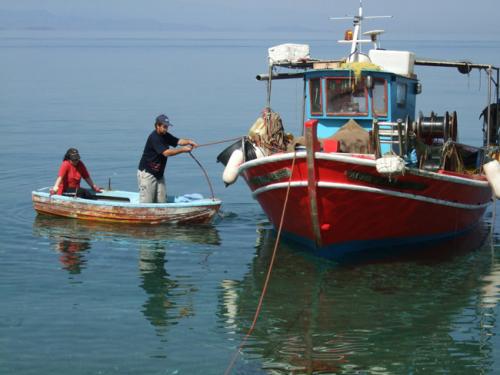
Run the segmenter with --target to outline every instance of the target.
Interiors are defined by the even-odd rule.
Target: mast
[[[361,44],[366,43],[375,43],[376,40],[374,38],[383,31],[382,30],[378,30],[374,32],[366,32],[372,37],[369,39],[359,39],[361,34],[362,26],[362,21],[366,19],[391,18],[393,16],[363,16],[363,9],[362,0],[360,0],[360,3],[358,11],[358,15],[353,16],[337,17],[330,17],[330,20],[353,20],[353,27],[352,40],[339,40],[338,43],[351,43],[351,49],[350,54],[347,60],[349,62],[354,62],[358,61],[361,53]]]

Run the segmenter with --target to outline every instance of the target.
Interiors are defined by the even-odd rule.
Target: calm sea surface
[[[222,216],[213,225],[195,226],[129,227],[96,224],[37,216],[32,209],[30,192],[35,189],[52,185],[66,148],[77,147],[98,185],[135,191],[138,160],[155,116],[165,111],[174,123],[173,134],[205,143],[244,135],[265,104],[265,86],[253,78],[266,70],[266,49],[274,44],[307,40],[174,38],[164,35],[127,35],[57,34],[48,32],[16,33],[1,31],[0,42],[0,374],[223,374],[251,324],[276,237],[268,221],[242,181],[225,189],[221,180],[222,167],[214,158],[226,145],[198,148],[195,153],[212,178],[217,196],[224,201]],[[459,239],[426,247],[423,256],[396,257],[343,264],[330,263],[307,256],[292,244],[281,245],[257,327],[236,359],[233,374],[500,374],[499,303],[500,267],[500,227],[490,209],[479,229]],[[485,73],[460,76],[451,70],[437,74],[428,68],[418,69],[424,86],[418,108],[425,113],[458,110],[461,141],[481,144],[479,113],[485,105]],[[384,47],[414,50],[420,56],[500,64],[500,42],[386,42]],[[186,155],[178,155],[169,161],[167,176],[169,194],[210,193],[199,167]],[[301,83],[276,82],[272,108],[282,113],[287,131],[299,132]],[[329,40],[311,41],[313,57],[338,57],[345,52]]]

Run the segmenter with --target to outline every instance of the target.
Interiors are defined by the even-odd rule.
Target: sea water
[[[224,201],[222,214],[211,225],[144,227],[105,225],[39,216],[32,209],[30,191],[52,185],[66,148],[77,147],[96,184],[123,190],[136,190],[136,168],[155,115],[166,113],[174,124],[173,135],[191,138],[201,144],[243,136],[265,105],[265,84],[255,81],[255,74],[266,73],[266,48],[291,40],[266,38],[241,39],[138,34],[95,35],[90,33],[3,32],[0,41],[0,214],[0,374],[222,374],[236,354],[232,373],[245,374],[430,374],[491,374],[500,372],[499,310],[500,256],[495,210],[490,208],[478,230],[449,242],[425,246],[421,256],[392,257],[344,264],[329,263],[304,254],[299,246],[286,243],[280,245],[262,310],[252,334],[238,350],[253,320],[276,238],[267,219],[241,179],[227,189],[220,180],[223,169],[214,159],[229,143],[198,148],[194,153],[209,173],[216,195]],[[461,141],[481,145],[479,114],[485,105],[485,72],[461,76],[452,69],[439,72],[423,67],[417,69],[423,86],[418,108],[426,115],[457,110]],[[499,42],[386,41],[385,48],[414,50],[418,56],[500,64]],[[186,154],[170,158],[167,169],[168,194],[203,193],[206,197],[211,193],[201,170]],[[302,85],[300,81],[276,81],[272,108],[282,114],[287,132],[300,133]],[[326,39],[292,41],[311,44],[312,57],[341,57],[345,50]]]

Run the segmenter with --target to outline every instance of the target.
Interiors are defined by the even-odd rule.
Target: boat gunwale
[[[220,206],[223,202],[216,198],[205,198],[188,202],[153,203],[135,203],[119,201],[92,200],[75,197],[71,197],[59,195],[50,195],[49,193],[38,190],[32,191],[32,200],[35,196],[50,201],[44,203],[53,203],[57,204],[65,202],[70,203],[76,203],[90,206],[101,207],[117,207],[127,209],[170,209],[213,206]]]
[[[486,188],[490,185],[482,175],[475,174],[470,177],[464,176],[464,177],[423,170],[416,168],[407,167],[405,170],[405,175],[409,174],[432,179],[452,182],[467,185],[482,187]],[[320,160],[333,161],[372,167],[376,168],[376,160],[373,158],[366,158],[364,154],[347,154],[315,152],[315,158]],[[254,167],[271,163],[293,159],[295,154],[295,159],[306,158],[307,151],[292,152],[282,153],[251,160],[242,164],[237,171],[240,176],[248,169]]]

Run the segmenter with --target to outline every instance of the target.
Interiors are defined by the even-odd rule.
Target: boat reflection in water
[[[489,243],[488,228],[483,226],[459,238],[430,247],[424,251],[408,252],[404,259],[395,257],[340,265],[304,255],[288,244],[280,245],[267,292],[256,327],[243,349],[237,367],[261,367],[261,373],[283,374],[342,373],[374,373],[381,374],[424,373],[487,373],[491,371],[493,360],[491,338],[495,333],[495,314],[493,310],[498,302],[500,279],[500,267]],[[241,281],[227,280],[222,284],[221,310],[227,329],[238,333],[237,344],[249,330],[265,278],[275,240],[275,233],[269,229],[261,229],[257,245],[257,254],[248,273]]]
[[[190,317],[194,315],[194,310],[193,301],[194,295],[198,290],[195,280],[192,279],[192,275],[187,273],[173,275],[168,270],[177,267],[167,260],[168,245],[163,241],[157,240],[142,242],[139,245],[139,267],[141,280],[140,287],[147,293],[147,299],[142,307],[142,311],[147,320],[155,327],[157,335],[161,337],[165,336],[168,327],[178,323],[181,319]]]
[[[187,225],[147,225],[83,221],[79,220],[43,215],[37,215],[34,220],[33,227],[35,235],[42,237],[52,238],[65,237],[76,239],[82,237],[94,240],[119,239],[135,239],[158,240],[216,245],[220,245],[220,238],[218,232],[213,225],[209,224]]]
[[[80,274],[82,270],[86,267],[86,259],[85,254],[91,249],[92,233],[87,230],[82,230],[79,225],[75,225],[76,221],[37,215],[33,223],[33,232],[35,236],[45,238],[51,241],[51,247],[59,253],[59,260],[63,269],[67,270],[71,274]]]
[[[165,337],[169,326],[176,324],[181,320],[194,315],[193,298],[198,289],[189,270],[183,272],[178,269],[190,266],[176,264],[176,260],[168,259],[167,254],[179,245],[178,241],[219,246],[220,240],[217,230],[211,225],[204,225],[195,228],[191,227],[172,227],[173,235],[165,234],[161,237],[138,242],[138,264],[141,278],[140,287],[145,291],[147,298],[142,307],[142,312],[147,320],[155,327],[156,334],[160,337]],[[176,268],[177,273],[169,271]],[[158,354],[163,357],[166,353]],[[175,243],[169,242],[176,239]]]
[[[85,221],[42,215],[37,215],[33,224],[33,231],[36,236],[43,237],[54,241],[54,249],[61,253],[60,261],[63,267],[72,273],[80,273],[81,269],[85,267],[85,254],[91,247],[91,242],[97,240],[109,240],[130,239],[156,241],[171,243],[183,242],[216,245],[220,245],[220,237],[214,226],[210,224],[192,226],[172,225],[155,226],[147,225],[106,223]]]
[[[61,266],[71,274],[79,274],[86,266],[91,248],[99,242],[111,241],[125,246],[131,251],[129,257],[136,258],[140,275],[139,285],[145,292],[147,297],[142,306],[142,313],[155,329],[158,336],[163,336],[168,325],[175,324],[182,318],[193,314],[192,295],[197,290],[190,281],[190,275],[186,273],[186,277],[173,277],[168,271],[167,253],[171,251],[170,268],[182,268],[176,274],[183,273],[182,265],[176,265],[177,259],[175,255],[177,248],[194,244],[216,246],[220,245],[220,238],[217,230],[211,225],[184,226],[176,225],[151,226],[99,223],[38,215],[33,224],[33,231],[35,235],[49,240],[53,249],[60,253]]]

